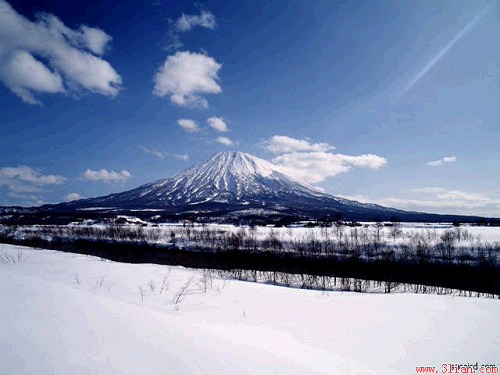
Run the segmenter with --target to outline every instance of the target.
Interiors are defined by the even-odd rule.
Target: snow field
[[[0,311],[0,374],[9,374],[319,374],[412,374],[417,366],[438,366],[442,363],[493,363],[500,358],[500,305],[497,300],[446,296],[401,294],[361,294],[292,289],[205,276],[203,272],[174,267],[146,264],[133,265],[104,261],[94,257],[0,244],[0,253],[6,261],[0,262],[0,293],[2,300]],[[182,300],[176,305],[175,298],[187,284]],[[165,279],[169,284],[161,290]]]

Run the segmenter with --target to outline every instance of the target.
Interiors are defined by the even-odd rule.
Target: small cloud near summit
[[[235,144],[232,140],[227,137],[221,137],[223,136],[219,137],[215,140],[215,141],[220,144],[227,146],[233,146]]]
[[[229,130],[227,125],[223,118],[219,117],[211,117],[207,119],[207,123],[215,130],[219,132],[226,132]]]

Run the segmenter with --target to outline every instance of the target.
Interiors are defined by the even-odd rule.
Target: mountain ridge
[[[265,221],[322,219],[331,220],[368,220],[429,221],[475,221],[481,217],[454,215],[441,215],[399,210],[374,204],[356,202],[328,194],[296,178],[285,170],[253,155],[235,151],[219,153],[175,175],[144,184],[134,189],[101,197],[83,199],[70,202],[43,206],[34,209],[37,215],[45,214],[75,216],[131,214],[149,219],[172,220],[187,218],[194,220],[238,221],[242,220]]]

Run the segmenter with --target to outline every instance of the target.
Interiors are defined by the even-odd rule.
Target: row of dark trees
[[[498,278],[500,245],[496,243],[487,243],[475,238],[465,229],[458,227],[440,233],[430,230],[404,233],[397,225],[385,230],[379,225],[360,227],[348,227],[337,225],[307,230],[301,229],[302,235],[296,235],[297,229],[275,229],[254,227],[237,229],[214,226],[196,226],[186,225],[182,227],[126,225],[77,226],[0,226],[0,241],[86,253],[114,260],[130,262],[151,262],[182,265],[197,268],[223,269],[232,272],[275,272],[279,273],[365,280],[377,280],[384,283],[386,291],[392,291],[393,285],[402,284],[426,285],[430,287],[464,290],[495,294],[500,294],[500,282]],[[272,279],[272,283],[282,283],[281,275]],[[357,287],[352,288],[356,291],[365,291]]]

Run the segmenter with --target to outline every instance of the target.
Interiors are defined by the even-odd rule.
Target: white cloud
[[[46,66],[27,52],[23,51],[16,51],[11,54],[10,58],[5,61],[3,66],[0,70],[0,78],[7,87],[27,103],[32,104],[40,104],[42,103],[33,96],[32,91],[47,93],[65,93],[62,78],[56,73],[51,72]]]
[[[368,154],[353,156],[323,152],[298,152],[292,153],[284,154],[273,159],[273,163],[284,168],[298,178],[311,183],[317,183],[323,181],[327,178],[346,172],[352,167],[362,167],[366,168],[377,169],[383,166],[387,163],[386,159],[376,155]]]
[[[174,157],[179,160],[186,161],[188,161],[190,158],[188,154],[174,154]]]
[[[168,41],[163,49],[169,52],[177,51],[177,50],[181,49],[184,45],[181,40],[178,33],[175,29],[175,27],[171,27],[169,31],[168,30],[167,39]]]
[[[301,140],[286,136],[276,135],[263,142],[264,148],[271,152],[276,154],[283,153],[302,152],[309,151],[324,152],[329,151],[334,149],[334,147],[329,145],[326,143],[312,143],[307,140]]]
[[[491,202],[491,200],[482,194],[465,192],[458,190],[451,190],[438,187],[426,187],[422,188],[414,189],[411,191],[418,193],[422,193],[427,196],[432,195],[440,201],[447,203],[459,201],[463,202],[476,203],[482,203]]]
[[[86,46],[93,52],[98,55],[102,55],[105,51],[106,48],[113,38],[107,34],[103,31],[97,28],[93,28],[86,26],[81,26],[80,30],[82,33],[81,38]]]
[[[216,26],[216,20],[214,15],[210,12],[206,10],[202,10],[199,15],[188,15],[182,14],[180,18],[175,21],[169,20],[171,24],[170,28],[169,28],[167,37],[168,41],[167,45],[165,46],[165,50],[170,51],[175,51],[183,47],[183,44],[180,38],[179,33],[183,33],[189,31],[193,28],[197,26],[210,29],[214,29]]]
[[[442,187],[425,187],[411,190],[416,196],[409,198],[390,197],[386,198],[372,198],[360,195],[354,196],[343,195],[344,198],[366,203],[375,203],[384,206],[408,210],[448,214],[471,215],[496,216],[500,215],[500,200],[489,197],[483,194],[466,192],[459,190],[440,188]]]
[[[40,192],[43,186],[56,185],[62,184],[66,181],[65,177],[57,175],[42,175],[39,171],[27,166],[19,166],[17,167],[4,167],[0,168],[0,186],[6,186],[12,193],[29,193]]]
[[[138,147],[142,149],[145,153],[152,155],[160,159],[164,159],[165,158],[167,154],[164,152],[159,151],[154,148],[148,148],[144,146],[140,145]]]
[[[211,57],[201,53],[194,53],[187,51],[182,52],[177,52],[173,55],[169,56],[164,63],[158,70],[154,77],[154,87],[153,92],[155,96],[164,97],[169,95],[172,102],[181,106],[189,106],[207,108],[208,104],[207,100],[199,94],[216,94],[223,91],[217,82],[218,78],[217,73],[221,66]]]
[[[227,132],[228,130],[227,124],[226,123],[223,118],[217,117],[211,117],[207,119],[207,123],[214,129],[217,131],[222,132]]]
[[[182,14],[180,18],[175,22],[175,27],[176,31],[181,32],[185,32],[190,31],[193,27],[198,26],[210,29],[214,29],[217,26],[215,17],[212,13],[206,10],[202,10],[199,15],[190,15]]]
[[[101,58],[111,39],[104,31],[83,25],[76,29],[70,29],[54,15],[48,14],[38,14],[35,23],[19,14],[5,0],[0,0],[0,81],[28,104],[41,104],[35,95],[39,93],[63,93],[83,89],[104,95],[113,96],[117,95],[121,85],[122,79],[109,63]]]
[[[165,152],[159,151],[154,148],[148,148],[141,145],[137,146],[142,149],[145,153],[150,154],[160,159],[165,159],[167,156],[172,157],[176,159],[184,161],[188,161],[189,160],[189,156],[187,153],[183,154],[172,154]],[[190,121],[192,120],[188,120],[186,121]]]
[[[20,200],[20,203],[16,203],[16,205],[30,206],[41,205],[46,203],[43,199],[43,197],[39,195],[34,194],[18,193],[10,192],[7,196],[14,199],[19,202]]]
[[[106,183],[119,182],[123,182],[130,178],[131,174],[125,170],[120,171],[122,172],[108,171],[105,169],[100,169],[99,171],[95,171],[90,169],[87,169],[82,176],[84,180],[93,181],[102,181]]]
[[[227,146],[233,146],[234,144],[234,142],[230,139],[226,137],[218,137],[215,141],[220,144]]]
[[[76,200],[77,200],[85,198],[78,193],[73,192],[65,195],[63,199],[64,199],[65,202],[68,202]]]
[[[434,167],[443,165],[445,163],[453,163],[457,161],[457,158],[454,156],[449,156],[438,160],[432,161],[427,163],[428,166],[432,166]]]
[[[186,131],[191,133],[198,132],[200,131],[198,124],[194,121],[190,119],[179,119],[177,122],[178,125]]]
[[[313,184],[323,181],[327,178],[338,174],[347,172],[352,167],[356,167],[377,169],[385,165],[387,162],[386,158],[371,154],[355,155],[355,156],[333,153],[334,147],[326,143],[311,143],[310,141],[297,139],[286,136],[274,136],[262,143],[265,149],[277,154],[282,153],[271,161],[275,164],[287,170],[293,175],[298,178]]]

